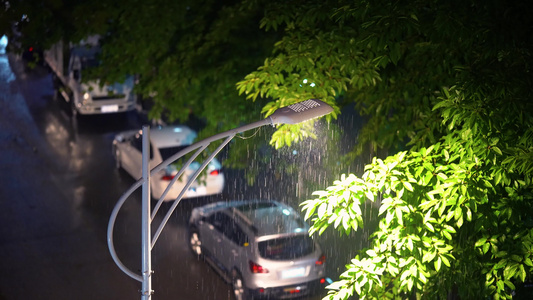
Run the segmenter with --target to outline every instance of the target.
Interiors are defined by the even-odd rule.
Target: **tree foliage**
[[[301,203],[306,215],[313,223],[312,231],[322,233],[329,225],[347,232],[361,228],[364,224],[360,207],[366,201],[380,201],[379,213],[382,217],[378,229],[373,233],[371,247],[362,251],[347,266],[339,281],[331,285],[330,299],[345,299],[357,293],[361,298],[397,299],[415,296],[426,299],[445,298],[452,289],[463,299],[480,299],[481,295],[510,300],[515,284],[529,280],[533,270],[531,257],[533,232],[531,177],[533,173],[532,148],[531,58],[532,42],[531,36],[532,23],[526,19],[531,7],[525,4],[501,1],[479,2],[433,1],[381,3],[364,1],[334,10],[331,15],[337,22],[350,19],[358,30],[352,49],[359,49],[368,62],[375,61],[376,83],[346,89],[344,97],[360,93],[354,97],[362,112],[373,113],[360,141],[370,140],[386,147],[404,140],[413,147],[383,159],[375,158],[360,177],[353,174],[343,176],[324,191],[315,192],[316,198]],[[373,141],[378,136],[386,137],[381,141]],[[376,52],[364,53],[368,47]]]
[[[97,1],[87,0],[65,1],[15,0],[8,3],[3,13],[3,31],[8,32],[10,39],[19,43],[22,47],[31,46],[44,50],[57,41],[62,40],[75,43],[90,35],[100,35],[100,67],[92,70],[85,80],[97,77],[105,81],[121,81],[128,75],[136,75],[138,80],[134,90],[150,107],[149,118],[154,119],[162,118],[168,122],[186,122],[193,116],[205,126],[199,138],[215,134],[261,118],[260,111],[263,101],[252,102],[239,95],[234,84],[257,67],[270,52],[277,37],[277,32],[265,32],[258,27],[262,12],[259,6],[251,4],[243,4],[238,1],[164,1],[160,0],[138,1]],[[239,155],[233,155],[231,161],[226,159],[225,166],[238,168],[243,158]]]
[[[355,158],[369,144],[375,149],[381,148],[400,149],[399,145],[408,145],[410,149],[384,159],[375,158],[360,177],[353,174],[343,176],[324,191],[315,192],[316,198],[301,203],[307,218],[313,222],[312,232],[322,233],[329,225],[345,232],[361,228],[364,224],[360,205],[367,201],[379,201],[380,226],[372,235],[371,248],[364,250],[348,264],[339,281],[331,285],[330,299],[345,299],[357,293],[360,298],[405,298],[414,296],[428,299],[445,298],[452,290],[464,299],[479,299],[481,295],[510,299],[516,284],[530,279],[532,268],[531,176],[533,170],[531,128],[532,124],[531,83],[532,22],[528,19],[529,4],[511,1],[367,1],[349,2],[307,1],[303,3],[287,2],[284,7],[276,3],[269,6],[262,24],[266,29],[284,27],[285,35],[275,46],[274,53],[261,67],[238,84],[238,89],[252,99],[266,96],[275,99],[262,110],[267,114],[305,95],[322,98],[334,105],[354,101],[359,112],[368,116],[368,121],[359,136],[357,145],[351,153]],[[274,141],[283,146],[283,138],[274,136]]]

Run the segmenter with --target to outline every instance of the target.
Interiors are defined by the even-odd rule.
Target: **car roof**
[[[101,51],[100,50],[98,47],[79,46],[75,47],[74,47],[70,50],[73,55],[76,55],[81,57],[90,58],[95,58],[96,54]]]
[[[274,200],[250,200],[246,201],[241,201],[219,202],[207,205],[203,207],[204,213],[208,213],[216,211],[226,210],[233,215],[237,215],[245,223],[252,228],[257,237],[270,235],[289,234],[299,233],[306,234],[309,228],[308,224],[304,222],[296,211],[292,207]]]
[[[174,125],[170,126],[162,126],[154,127],[150,129],[150,139],[153,146],[157,148],[162,148],[178,146],[183,145],[189,145],[193,143],[197,136],[196,132],[190,128],[184,125]]]

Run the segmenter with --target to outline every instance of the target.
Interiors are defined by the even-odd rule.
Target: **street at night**
[[[117,170],[111,151],[111,144],[115,134],[124,130],[141,128],[146,119],[134,112],[95,116],[85,116],[74,119],[62,99],[54,99],[51,75],[45,67],[27,68],[19,56],[4,53],[0,56],[1,80],[1,149],[0,164],[1,170],[0,209],[0,270],[0,299],[140,299],[141,283],[127,276],[113,262],[106,242],[106,232],[110,214],[119,197],[135,182],[124,170]],[[220,195],[182,200],[163,232],[152,252],[154,299],[234,299],[231,285],[223,281],[212,268],[192,255],[187,244],[186,223],[192,208],[201,204],[254,194],[249,188],[238,189],[245,181],[227,176],[229,187]],[[141,268],[141,195],[138,191],[122,206],[114,231],[115,246],[119,257],[128,268],[139,273]],[[171,205],[165,203],[153,223],[157,226]],[[324,248],[327,255],[332,254],[333,244]]]
[[[533,299],[533,22],[531,1],[244,1],[50,1],[1,1],[0,43],[0,300],[66,299],[219,300],[280,299],[309,300],[328,299]]]

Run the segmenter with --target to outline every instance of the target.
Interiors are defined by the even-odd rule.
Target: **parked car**
[[[308,226],[294,209],[289,206],[276,201],[243,201],[219,202],[193,208],[189,222],[189,246],[194,255],[204,258],[227,282],[232,284],[236,300],[265,298],[272,299],[287,299],[316,294],[322,286],[328,285],[325,270],[325,257],[319,245],[308,233]]]
[[[37,65],[42,65],[44,64],[43,51],[37,48],[32,46],[28,46],[23,50],[22,55],[21,54],[23,60],[27,63]]]
[[[198,134],[189,127],[182,125],[177,126],[161,126],[150,129],[150,156],[149,165],[151,169],[158,165],[165,160],[193,143]],[[133,177],[136,179],[142,178],[142,131],[136,130],[124,132],[116,135],[114,139],[112,149],[115,159],[117,168],[122,168]],[[186,198],[218,194],[223,191],[225,180],[220,162],[215,158],[208,165],[206,169],[188,189],[182,198]],[[151,176],[151,194],[154,199],[160,199],[163,193],[171,181],[177,174],[180,168],[179,164],[172,164],[155,175]],[[181,177],[175,181],[165,198],[165,202],[176,199],[183,189],[189,178],[200,167],[202,162],[195,161],[189,166]]]

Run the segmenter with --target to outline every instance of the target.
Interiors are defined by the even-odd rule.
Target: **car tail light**
[[[249,260],[249,264],[251,272],[255,274],[258,273],[267,273],[269,272],[268,269],[264,268],[260,265],[255,263],[256,262],[250,261]]]
[[[291,294],[296,294],[301,292],[301,287],[295,287],[297,288],[290,289],[288,292]]]
[[[161,179],[161,180],[166,181],[170,181],[176,176],[171,174],[169,175],[170,174],[166,174],[162,176]]]
[[[216,169],[214,170],[213,170],[208,174],[215,176],[220,174],[220,170]]]
[[[324,254],[323,253],[315,263],[315,265],[323,265],[325,262],[326,258]]]

